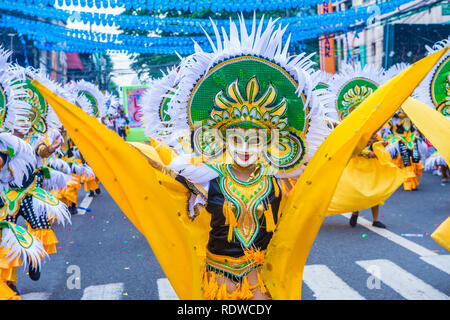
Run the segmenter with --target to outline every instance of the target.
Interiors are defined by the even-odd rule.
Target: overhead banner
[[[142,111],[142,107],[139,102],[143,94],[148,87],[144,85],[138,86],[128,86],[122,87],[124,106],[124,111],[128,118],[130,131],[127,135],[127,141],[146,141],[148,140],[144,133],[142,119],[143,112]]]
[[[141,86],[130,86],[122,87],[123,92],[124,106],[124,110],[128,117],[129,121],[129,128],[141,128],[143,125],[141,121],[142,113],[142,106],[139,105],[139,100],[147,88],[148,87],[143,85]]]
[[[321,70],[331,74],[334,74],[336,70],[335,65],[335,57],[334,34],[328,34],[320,37],[319,38],[320,66]],[[331,1],[327,2],[328,1],[323,1],[322,5],[318,5],[318,14],[325,14],[333,12],[333,6]]]

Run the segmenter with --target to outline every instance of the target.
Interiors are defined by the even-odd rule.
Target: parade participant
[[[80,178],[77,171],[81,174],[80,169],[81,164],[76,161],[75,157],[74,146],[73,142],[67,134],[63,127],[62,127],[60,132],[64,140],[58,151],[57,155],[59,159],[63,160],[67,164],[69,168],[69,172],[72,178],[66,185],[63,189],[59,190],[57,196],[59,200],[66,204],[71,215],[74,215],[78,213],[77,207],[78,195],[78,191],[81,187]]]
[[[382,139],[376,132],[371,138],[369,142],[367,147],[358,155],[364,157],[368,159],[377,159],[377,156],[373,150],[374,144]],[[380,204],[370,207],[372,215],[372,225],[379,228],[386,228],[386,225],[379,220],[379,210]],[[357,223],[357,219],[359,215],[359,211],[353,211],[349,223],[351,227],[355,227]],[[387,142],[383,140],[382,145],[385,147],[387,144]]]
[[[119,136],[121,136],[125,141],[126,139],[127,134],[126,127],[128,126],[129,122],[128,118],[125,114],[122,108],[121,107],[118,111],[118,114],[116,119],[116,123]]]
[[[366,147],[356,156],[352,158],[342,175],[334,197],[330,204],[328,215],[334,214],[352,212],[349,223],[352,228],[356,226],[359,213],[362,209],[371,208],[372,216],[372,225],[379,228],[386,228],[385,224],[379,221],[379,207],[400,185],[404,180],[404,174],[391,163],[389,155],[384,149],[387,143],[380,143],[381,138],[376,131],[371,137]],[[328,91],[332,97],[330,101],[334,106],[338,116],[337,124],[341,122],[385,82],[384,70],[373,65],[367,64],[362,69],[359,65],[354,67],[350,65],[344,66],[341,71],[329,80]],[[327,92],[320,97],[326,98]]]
[[[283,44],[284,28],[275,29],[275,24],[271,19],[266,25],[253,23],[251,31],[247,32],[245,23],[241,17],[240,29],[231,21],[229,34],[220,35],[214,23],[215,43],[211,39],[212,53],[205,52],[196,44],[194,54],[181,60],[176,87],[168,88],[164,97],[154,97],[154,109],[165,109],[170,119],[162,123],[164,129],[148,144],[134,144],[140,151],[133,148],[97,121],[39,84],[35,83],[50,100],[63,124],[114,199],[131,221],[147,238],[166,275],[180,298],[240,299],[296,299],[300,298],[302,272],[309,249],[322,222],[340,176],[353,153],[359,153],[367,144],[371,136],[380,128],[411,93],[440,56],[434,55],[417,63],[367,99],[331,132],[326,123],[323,109],[312,92],[312,62],[304,53],[293,57],[288,55],[289,43]],[[190,140],[194,155],[177,154],[175,145],[186,139]],[[299,177],[288,196],[283,178]]]
[[[402,109],[400,109],[394,116],[389,123],[392,132],[384,137],[388,142],[387,150],[398,167],[407,172],[410,176],[404,181],[403,186],[405,191],[411,191],[416,190],[422,176],[423,166],[420,161],[426,158],[427,154],[427,148],[422,136],[418,131]]]
[[[395,164],[408,174],[408,178],[404,181],[403,186],[404,190],[409,191],[415,190],[420,183],[420,177],[422,176],[423,168],[421,161],[425,161],[426,157],[428,156],[427,147],[423,137],[402,109],[400,108],[393,117],[386,125],[382,132],[384,140],[389,141],[386,149],[390,154]],[[390,79],[405,69],[410,65],[403,63],[399,63],[388,69],[385,74],[386,79]]]
[[[433,69],[425,79],[421,83],[416,90],[415,94],[419,100],[432,107],[446,118],[450,118],[450,54],[446,54]],[[437,169],[440,171],[442,177],[441,179],[441,183],[447,183],[450,172],[448,164],[442,155],[439,151],[435,151],[425,162],[425,170],[431,171]],[[427,47],[428,54],[431,54],[442,49],[450,44],[450,36],[449,38],[438,42],[431,48]]]
[[[118,132],[117,119],[119,115],[119,102],[115,95],[111,93],[107,92],[105,95],[106,97],[105,101],[106,111],[106,118],[109,119],[110,124],[104,124],[110,129],[116,132]]]
[[[32,79],[37,79],[68,99],[69,98],[61,87],[49,79],[43,74],[31,68],[22,69],[16,66],[17,71],[23,70],[25,77],[22,83],[27,93],[27,97],[23,100],[28,105],[25,126],[30,130],[18,130],[14,127],[9,128],[13,134],[29,143],[33,149],[36,158],[35,183],[37,187],[45,189],[45,185],[49,187],[47,191],[53,188],[58,189],[63,188],[70,178],[62,173],[48,168],[45,164],[47,158],[54,154],[61,144],[61,140],[57,128],[52,127],[57,120],[56,115],[52,112],[48,103],[35,87],[31,83]],[[28,223],[28,228],[30,232],[41,240],[48,254],[52,254],[56,253],[57,238],[52,229],[46,230],[35,229],[32,225]],[[54,209],[47,212],[50,226],[54,223],[58,223],[64,225],[71,221],[69,212],[65,204],[57,200]]]
[[[76,104],[82,108],[87,113],[97,118],[100,122],[105,123],[101,120],[106,120],[111,130],[114,127],[108,113],[108,106],[110,107],[109,111],[113,112],[118,103],[112,95],[104,95],[97,86],[81,79],[80,81],[67,84],[66,89],[72,93],[76,98]],[[63,198],[66,203],[70,203],[70,209],[72,214],[77,214],[77,209],[76,202],[78,194],[78,190],[83,183],[84,189],[92,197],[101,193],[98,183],[99,181],[76,147],[68,136],[66,136],[67,140],[65,151],[72,153],[68,158],[67,154],[63,156],[70,164],[72,169],[73,175],[78,177],[79,183],[71,183],[68,187]]]
[[[7,59],[10,53],[0,50],[0,111],[2,115],[0,122],[0,127],[4,132],[0,134],[0,182],[2,186],[0,201],[1,205],[0,214],[1,241],[0,248],[0,282],[5,283],[17,293],[16,284],[16,267],[23,265],[28,268],[30,277],[35,280],[39,278],[40,261],[47,255],[40,240],[23,228],[16,225],[17,217],[21,214],[35,229],[48,230],[48,213],[55,214],[54,207],[58,205],[57,200],[50,194],[36,185],[35,173],[37,162],[30,145],[24,141],[10,133],[11,127],[15,131],[23,134],[29,130],[29,123],[27,119],[28,105],[22,101],[28,95],[21,81],[17,81],[17,69],[7,64]],[[0,287],[1,294],[6,298],[14,298],[2,283]]]

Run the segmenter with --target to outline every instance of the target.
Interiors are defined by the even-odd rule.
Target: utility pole
[[[13,37],[17,34],[13,33],[9,33],[8,35],[10,38],[10,50],[13,54],[14,49],[13,51]],[[10,62],[12,62],[12,59],[13,55],[11,54],[10,58]]]

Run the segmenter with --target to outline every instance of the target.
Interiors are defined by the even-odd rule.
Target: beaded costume
[[[0,207],[0,299],[20,299],[14,285],[16,281],[16,267],[23,265],[31,271],[38,270],[42,260],[47,254],[40,240],[21,226],[16,225],[17,216],[21,215],[36,228],[49,228],[47,217],[47,211],[53,199],[46,191],[35,186],[37,182],[34,178],[34,172],[37,164],[31,146],[24,141],[8,132],[3,132],[9,128],[14,127],[19,130],[25,129],[22,125],[26,120],[26,110],[29,106],[22,101],[28,94],[17,80],[15,70],[7,61],[10,53],[3,51],[0,47],[0,111],[1,115],[0,124],[2,131],[0,135],[0,182],[1,188]]]

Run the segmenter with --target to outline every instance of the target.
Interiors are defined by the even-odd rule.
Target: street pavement
[[[434,241],[429,235],[450,215],[450,184],[441,185],[438,177],[425,172],[417,191],[407,192],[400,187],[380,209],[380,220],[387,225],[387,230],[371,227],[372,218],[370,210],[362,210],[356,228],[349,227],[348,215],[339,215],[326,218],[311,249],[304,272],[302,294],[303,300],[335,300],[339,299],[362,300],[439,300],[450,299],[450,253]],[[102,187],[102,193],[94,198],[88,198],[82,190],[79,195],[79,207],[88,207],[88,211],[79,209],[79,214],[72,217],[72,226],[55,226],[55,232],[59,240],[58,252],[45,261],[40,281],[35,282],[28,278],[26,269],[18,268],[18,287],[24,300],[169,300],[177,298],[146,240],[129,221]]]

